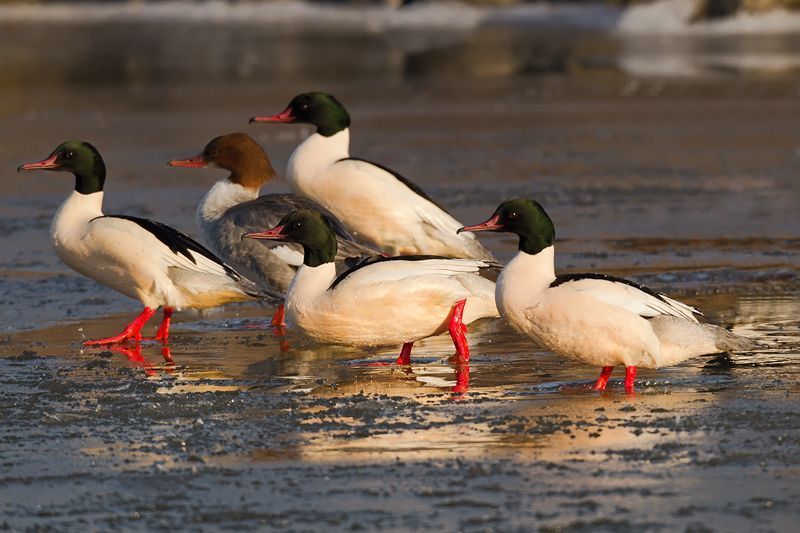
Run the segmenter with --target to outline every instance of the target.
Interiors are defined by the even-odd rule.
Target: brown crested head
[[[259,190],[264,183],[277,177],[275,172],[266,153],[261,146],[245,133],[238,132],[217,137],[207,144],[202,155],[208,165],[214,165],[230,171],[229,180],[245,187]]]

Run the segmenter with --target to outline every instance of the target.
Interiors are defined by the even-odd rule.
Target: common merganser
[[[494,282],[483,276],[497,271],[498,264],[488,260],[443,258],[431,256],[411,256],[383,257],[365,261],[337,277],[334,262],[337,244],[332,222],[316,210],[300,209],[284,217],[276,227],[264,232],[246,234],[250,238],[297,242],[304,247],[304,261],[288,289],[285,302],[287,321],[317,341],[363,347],[404,344],[397,364],[409,364],[412,345],[417,340],[449,331],[460,361],[468,361],[469,350],[465,335],[466,325],[480,318],[498,316],[494,300]]]
[[[203,241],[221,258],[264,288],[285,293],[297,269],[303,262],[302,246],[294,243],[278,243],[241,239],[242,235],[275,225],[285,215],[298,208],[309,208],[327,212],[319,205],[309,199],[292,194],[271,194],[259,196],[260,187],[277,176],[264,149],[246,133],[233,133],[217,137],[208,143],[201,154],[190,158],[170,161],[169,166],[194,168],[217,167],[230,171],[229,177],[215,183],[198,205],[196,217]],[[334,219],[338,249],[336,264],[338,270],[343,271],[362,258],[379,254],[375,250],[357,243],[342,225]],[[278,326],[282,324],[283,308],[279,307],[272,324]]]
[[[284,111],[273,117],[251,117],[251,123],[302,123],[315,125],[317,130],[295,149],[288,162],[287,178],[296,192],[317,202],[329,210],[359,239],[390,255],[430,254],[448,257],[493,260],[491,253],[471,234],[457,235],[456,230],[462,225],[424,191],[396,172],[376,163],[351,157],[349,151],[349,136],[350,117],[345,107],[331,95],[318,92],[297,95]]]
[[[163,306],[163,319],[154,338],[164,342],[168,341],[170,321],[173,311],[185,308],[201,309],[233,302],[257,299],[279,299],[280,295],[264,292],[191,238],[164,224],[146,219],[122,215],[104,215],[102,211],[103,190],[106,174],[104,161],[93,145],[82,141],[69,141],[60,145],[42,162],[21,165],[17,171],[39,170],[71,171],[75,177],[75,188],[56,212],[51,225],[51,236],[56,253],[65,264],[74,270],[142,303],[145,310],[118,335],[103,339],[84,341],[86,345],[112,344],[141,339],[141,329],[159,308]]]
[[[697,309],[625,279],[599,274],[573,274],[556,276],[554,270],[554,249],[555,231],[551,219],[537,202],[527,199],[514,199],[502,203],[488,220],[480,224],[462,227],[460,231],[487,231],[515,233],[519,238],[519,252],[503,269],[496,284],[496,302],[501,315],[518,331],[540,343],[557,354],[586,363],[603,366],[602,373],[593,386],[595,390],[604,390],[614,365],[624,365],[626,369],[625,390],[633,393],[637,367],[656,368],[673,365],[695,356],[727,351],[752,349],[758,343],[734,334],[721,327],[699,322],[697,317],[702,315]]]

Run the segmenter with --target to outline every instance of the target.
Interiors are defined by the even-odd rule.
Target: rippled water
[[[138,22],[124,25],[6,23],[0,36],[0,126],[4,139],[0,205],[0,526],[73,529],[273,526],[295,528],[495,529],[566,528],[571,530],[688,529],[787,529],[797,522],[800,444],[797,431],[800,241],[796,70],[718,69],[752,53],[763,58],[797,53],[795,37],[710,36],[672,41],[625,38],[602,31],[557,30],[499,23],[451,31],[293,33],[247,25]],[[307,128],[248,126],[249,116],[280,111],[294,94],[315,88],[335,92],[352,112],[353,154],[383,161],[439,197],[464,223],[483,220],[503,198],[522,194],[540,199],[556,221],[560,270],[623,274],[701,308],[711,320],[767,343],[755,353],[697,358],[677,367],[639,373],[636,396],[625,396],[618,373],[602,396],[588,390],[599,370],[559,359],[492,320],[471,326],[472,362],[464,367],[447,362],[453,348],[447,336],[417,343],[411,370],[364,364],[394,360],[396,348],[365,351],[316,345],[293,332],[281,340],[267,327],[271,311],[252,304],[178,316],[168,350],[150,342],[123,350],[80,350],[80,339],[114,333],[138,311],[136,304],[68,271],[57,259],[46,236],[51,216],[71,187],[71,178],[53,173],[17,175],[16,165],[43,157],[64,138],[85,138],[99,147],[109,167],[106,210],[153,217],[194,234],[193,207],[220,173],[166,168],[166,160],[195,154],[212,136],[246,130],[264,145],[280,170]],[[503,260],[515,251],[511,238],[491,235],[483,241]],[[656,73],[630,67],[632,57],[644,57]],[[694,72],[668,71],[667,66],[689,61]],[[283,181],[266,190],[287,190]]]

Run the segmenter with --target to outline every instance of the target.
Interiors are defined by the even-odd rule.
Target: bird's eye
[[[70,160],[68,159],[73,159],[74,155],[74,152],[70,151],[69,151],[64,154],[64,158]]]
[[[302,105],[301,103],[300,109],[303,111],[307,111],[309,108],[310,107],[308,103],[303,103]]]
[[[512,220],[518,218],[518,213],[514,211],[510,212],[507,217]]]
[[[302,222],[301,221],[297,221],[293,223],[292,226],[294,229],[298,229],[302,226]]]
[[[215,158],[219,155],[219,151],[216,149],[215,149],[208,150],[207,155],[207,156],[211,158]]]

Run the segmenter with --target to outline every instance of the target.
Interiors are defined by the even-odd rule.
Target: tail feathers
[[[246,278],[242,277],[236,281],[240,289],[247,295],[255,299],[265,301],[271,304],[276,304],[283,303],[284,299],[284,295],[278,292],[263,288]]]
[[[278,292],[263,288],[238,272],[229,267],[228,278],[235,283],[237,288],[244,294],[255,299],[265,301],[271,304],[278,304],[283,303],[284,295]]]
[[[660,315],[649,320],[650,324],[660,343],[660,357],[659,366],[672,366],[695,356],[706,355],[723,352],[731,352],[752,350],[760,346],[758,342],[748,338],[737,335],[721,327],[710,324],[703,324],[672,316]]]

